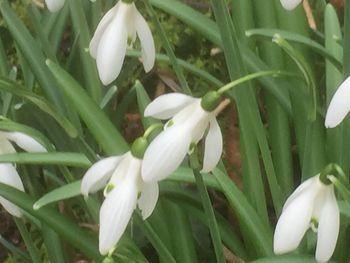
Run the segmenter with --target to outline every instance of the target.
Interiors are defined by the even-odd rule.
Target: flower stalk
[[[193,170],[197,187],[200,194],[202,204],[206,215],[208,219],[208,223],[214,249],[216,257],[217,263],[225,263],[226,261],[223,252],[223,247],[220,234],[218,225],[215,216],[214,212],[207,189],[201,174],[200,169],[201,165],[198,156],[198,149],[195,145],[190,158],[190,165]]]

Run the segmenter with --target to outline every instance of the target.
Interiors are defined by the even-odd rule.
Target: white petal
[[[22,182],[16,170],[12,164],[0,164],[0,182],[6,184],[15,188],[19,190],[24,191],[23,183]],[[14,216],[20,217],[22,214],[21,210],[15,205],[8,201],[2,197],[0,197],[0,202],[8,212]]]
[[[149,72],[153,67],[155,62],[155,47],[153,38],[152,33],[147,23],[141,14],[136,10],[135,21],[135,25],[137,34],[140,40],[141,45],[142,49],[142,60],[145,72]]]
[[[142,177],[145,182],[158,181],[162,180],[168,176],[178,168],[188,152],[191,141],[190,133],[187,129],[183,129],[179,126],[172,126],[161,133],[154,139],[146,150],[142,164]]]
[[[213,118],[210,122],[210,126],[205,142],[205,148],[203,164],[203,168],[201,172],[207,173],[214,169],[217,164],[219,161],[222,153],[223,145],[223,141],[222,137],[221,130],[217,122],[216,118]]]
[[[170,93],[168,94],[162,95],[158,97],[149,104],[146,108],[144,114],[147,117],[151,116],[152,117],[159,119],[168,119],[174,116],[179,111],[195,101],[196,101],[196,99],[190,96],[185,95],[180,93]]]
[[[64,6],[65,0],[45,0],[46,2],[47,7],[51,12],[55,12],[59,10]]]
[[[302,0],[281,0],[281,3],[284,8],[288,10],[291,10],[297,7],[297,5],[299,5],[300,4]]]
[[[137,186],[131,182],[133,181],[127,180],[122,183],[114,188],[107,197],[103,203],[100,212],[100,222],[99,245],[100,254],[104,255],[108,253],[110,249],[114,247],[124,232],[126,228],[134,210],[137,202],[137,193],[138,195]]]
[[[348,77],[339,87],[335,93],[331,101],[327,110],[325,121],[325,126],[328,128],[332,128],[337,126],[343,120],[350,110],[350,77]]]
[[[318,228],[317,240],[316,257],[317,262],[327,262],[331,257],[335,249],[339,232],[339,210],[335,196],[333,186],[327,186],[329,187],[328,191],[319,221]]]
[[[295,198],[287,207],[282,213],[277,223],[274,235],[274,253],[279,254],[286,253],[291,251],[297,248],[309,226],[312,215],[314,199],[315,199],[316,192],[314,189],[310,189],[310,191],[307,191]]]
[[[47,150],[36,140],[32,137],[26,134],[19,132],[3,132],[3,133],[7,138],[9,140],[17,144],[19,147],[28,152],[47,152]]]
[[[117,12],[118,7],[118,3],[117,5],[110,9],[103,17],[98,25],[93,37],[90,43],[89,47],[90,55],[96,59],[97,55],[97,51],[100,40],[105,31],[105,30]]]
[[[4,208],[7,212],[16,217],[20,217],[24,214],[23,213],[20,208],[15,205],[2,197],[0,197],[0,203]]]
[[[101,189],[105,186],[112,175],[114,171],[123,157],[121,156],[114,156],[107,158],[103,159],[97,162],[93,165],[90,168],[85,174],[82,180],[81,186],[81,190],[82,194],[86,196],[90,193],[93,193]]]
[[[157,203],[157,202],[159,195],[159,190],[158,183],[156,182],[152,182],[148,183],[144,183],[142,184],[141,195],[138,201],[138,207],[139,207],[141,211],[142,217],[144,220],[148,218],[152,213]]]
[[[115,185],[119,185],[121,183],[125,180],[131,180],[136,184],[141,177],[141,159],[136,158],[132,155],[130,151],[124,155],[123,159],[119,164],[117,168],[114,172],[110,181],[112,183]]]
[[[1,132],[0,130],[0,154],[4,154],[15,153],[16,151],[12,144],[9,141],[6,137],[5,132]]]
[[[107,85],[114,81],[118,76],[121,70],[124,60],[126,52],[127,46],[127,32],[125,22],[125,15],[118,13],[115,17],[109,24],[102,35],[98,46],[96,59],[99,75],[101,80],[104,85]]]
[[[283,207],[283,210],[285,210],[293,200],[305,191],[309,191],[307,190],[314,184],[317,179],[318,181],[318,176],[314,176],[306,180],[297,187],[294,191],[288,198],[285,203]]]

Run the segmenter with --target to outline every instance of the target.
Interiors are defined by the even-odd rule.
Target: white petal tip
[[[281,0],[281,5],[282,3],[283,8],[290,11],[294,9],[300,4],[302,0]]]

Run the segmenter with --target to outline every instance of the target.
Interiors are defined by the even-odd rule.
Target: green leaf
[[[34,153],[20,152],[22,153],[4,154],[0,154],[0,163],[8,163],[27,164],[50,165],[60,165],[78,167],[86,168],[90,167],[91,163],[85,155],[77,153],[63,152]]]
[[[186,24],[220,47],[224,46],[221,38],[219,28],[214,21],[199,12],[177,0],[150,0],[151,4],[169,14],[173,15]],[[289,88],[290,84],[286,81],[282,83],[271,78],[267,77],[259,79],[265,89],[273,95],[274,95],[283,108],[288,112],[291,113],[291,106],[287,89],[281,89],[282,85]],[[242,57],[249,71],[252,72],[264,71],[269,70],[269,67],[252,51],[242,42],[238,42]]]
[[[311,100],[309,114],[310,121],[314,121],[316,119],[317,109],[317,104],[316,85],[312,70],[309,66],[309,65],[303,56],[303,54],[301,53],[291,45],[290,46],[289,42],[280,35],[279,34],[275,34],[272,41],[274,42],[284,50],[293,60],[303,75],[304,78],[307,86],[309,89],[310,98]]]
[[[74,138],[78,136],[78,131],[65,116],[61,115],[51,104],[42,97],[35,94],[29,90],[19,85],[15,82],[6,79],[0,78],[0,90],[2,90],[23,98],[29,101],[48,114],[55,119],[60,126],[66,131],[68,135]]]
[[[0,10],[5,21],[13,37],[26,60],[30,66],[40,85],[48,99],[51,102],[59,109],[61,113],[64,113],[72,115],[73,114],[69,112],[69,108],[64,101],[62,95],[57,88],[57,83],[45,65],[45,58],[39,46],[28,30],[24,24],[19,18],[13,11],[6,0],[0,0]]]
[[[80,55],[80,60],[83,70],[85,85],[84,85],[88,90],[90,95],[95,102],[99,102],[101,95],[101,83],[99,79],[97,71],[96,64],[94,60],[91,56],[87,49],[91,40],[88,24],[84,10],[83,5],[84,0],[76,0],[74,1],[70,1],[66,4],[69,4],[71,16],[72,25],[76,36],[79,36],[78,40]]]
[[[126,152],[129,147],[125,140],[100,108],[88,95],[75,79],[58,65],[48,60],[47,65],[56,78],[59,84],[59,86],[71,101],[82,118],[97,141],[106,153],[111,154],[120,154]]]
[[[224,85],[221,81],[206,71],[202,69],[195,66],[195,65],[191,64],[184,60],[177,58],[176,58],[178,62],[179,66],[180,66],[185,70],[190,73],[191,73],[201,79],[207,81],[207,82],[215,87],[220,87]],[[170,59],[167,55],[163,54],[156,54],[156,61],[167,63],[169,64],[170,63]],[[133,50],[129,50],[128,52],[127,50],[127,55],[131,57],[139,57],[141,56],[141,52]]]
[[[314,51],[318,53],[323,56],[331,62],[338,70],[342,71],[342,62],[329,51],[324,47],[315,41],[311,39],[300,34],[283,30],[277,29],[258,28],[260,29],[251,29],[246,31],[246,36],[251,37],[264,37],[271,40],[275,34],[278,34],[285,39],[292,42],[302,44],[310,48]]]
[[[68,242],[74,247],[80,250],[87,256],[98,262],[102,262],[102,257],[97,249],[98,245],[96,240],[90,236],[87,232],[83,230],[69,219],[59,213],[55,210],[51,208],[47,207],[43,207],[37,211],[33,209],[34,200],[27,194],[9,186],[4,184],[0,183],[0,196],[1,196],[13,203],[34,217],[41,221],[45,223],[49,226]]]
[[[78,181],[74,182],[73,182],[56,189],[46,194],[34,203],[33,207],[36,211],[37,210],[46,205],[52,203],[67,199],[81,195],[80,187],[81,185],[81,180]]]
[[[166,261],[164,262],[171,263],[176,263],[175,259],[173,257],[167,248],[156,233],[153,228],[148,221],[143,221],[141,215],[138,213],[136,213],[134,218],[135,218],[137,223],[146,236],[158,253],[160,258],[161,258]]]
[[[260,218],[250,204],[244,195],[232,181],[230,178],[217,168],[213,170],[213,174],[217,180],[221,187],[224,194],[232,207],[236,213],[241,227],[246,234],[249,238],[249,240],[259,256],[265,255],[267,256],[272,254],[272,238],[271,231],[267,225],[264,225]]]
[[[146,129],[152,125],[157,123],[161,123],[161,122],[150,117],[145,117],[144,114],[145,109],[147,106],[151,101],[148,95],[141,82],[140,81],[136,81],[135,86],[134,85],[136,92],[139,111],[141,117],[142,123],[145,129]]]

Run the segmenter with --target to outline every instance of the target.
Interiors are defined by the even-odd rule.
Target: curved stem
[[[280,71],[282,70],[270,70],[268,71],[263,71],[250,74],[247,75],[241,78],[235,80],[227,84],[220,88],[217,92],[220,94],[222,94],[228,91],[238,85],[251,80],[262,77],[271,76],[287,75],[290,76],[296,76],[296,75],[291,73]]]

